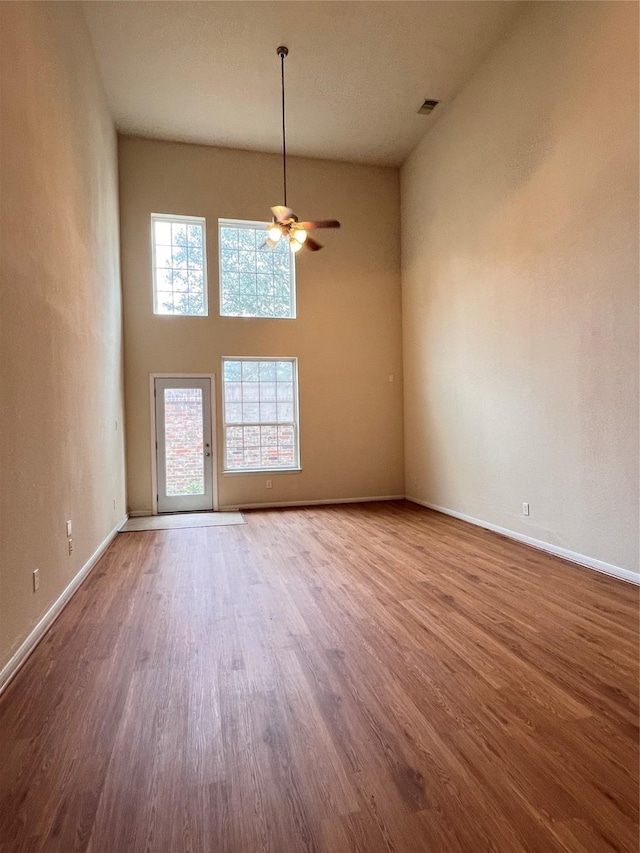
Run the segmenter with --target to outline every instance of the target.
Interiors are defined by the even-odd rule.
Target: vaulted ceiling
[[[332,2],[265,0],[136,2],[98,2],[83,4],[113,115],[121,132],[159,138],[273,152],[280,150],[280,61],[275,51],[280,43],[290,47],[286,63],[288,144],[292,154],[378,164],[400,165],[431,125],[446,113],[445,109],[522,9],[519,2],[428,0],[413,2]],[[431,116],[417,115],[417,110],[425,98],[442,101]]]

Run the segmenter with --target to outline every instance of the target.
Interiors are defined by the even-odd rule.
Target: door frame
[[[149,373],[150,401],[150,443],[151,459],[152,515],[158,515],[158,501],[157,496],[158,492],[157,469],[156,432],[155,379],[209,379],[211,384],[210,402],[211,436],[212,450],[210,460],[212,478],[213,504],[213,512],[219,511],[218,482],[218,448],[216,410],[216,374],[212,373]]]

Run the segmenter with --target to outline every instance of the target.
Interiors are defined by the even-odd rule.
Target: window
[[[223,363],[224,428],[224,468],[226,472],[241,471],[299,469],[297,358],[264,359],[224,358]]]
[[[268,223],[227,220],[219,220],[220,292],[220,312],[222,316],[265,318],[295,318],[295,272],[294,255],[289,249],[287,240],[281,239],[273,249],[266,245]]]
[[[207,316],[207,297],[205,219],[198,217],[151,214],[154,297],[154,313],[187,316]]]

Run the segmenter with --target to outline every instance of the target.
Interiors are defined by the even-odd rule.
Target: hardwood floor
[[[481,853],[638,851],[638,589],[430,511],[400,502],[249,512],[244,526],[120,534],[0,700],[0,849],[5,853],[138,853],[143,850],[164,853],[388,853]]]

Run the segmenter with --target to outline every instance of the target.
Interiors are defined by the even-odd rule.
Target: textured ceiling
[[[185,0],[106,2],[99,0],[83,4],[113,115],[121,132],[153,137],[272,152],[280,150],[280,70],[276,47],[284,43],[291,51],[286,61],[288,147],[292,154],[379,164],[400,165],[521,11],[522,3],[466,0],[435,2],[318,2],[303,0],[196,2]],[[425,97],[442,101],[430,117],[415,114]]]

